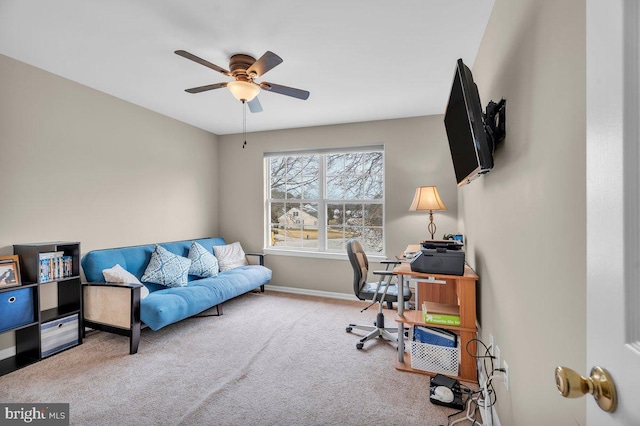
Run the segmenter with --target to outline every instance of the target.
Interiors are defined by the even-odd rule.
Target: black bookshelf
[[[53,321],[77,315],[77,344],[82,344],[82,314],[80,263],[80,242],[49,242],[47,243],[20,244],[14,245],[14,254],[19,255],[20,271],[22,285],[0,289],[0,294],[19,289],[31,289],[34,317],[32,322],[16,326],[5,330],[0,333],[15,333],[15,355],[0,361],[0,376],[4,375],[38,361],[42,358],[43,325]],[[57,305],[51,309],[41,310],[42,303],[41,298],[43,286],[55,286],[57,293]],[[0,329],[5,329],[2,323],[4,319],[0,317]],[[55,268],[55,274],[51,272],[50,267]],[[43,271],[49,271],[50,275],[43,274]],[[48,269],[43,267],[46,261]],[[45,260],[48,256],[50,260]]]

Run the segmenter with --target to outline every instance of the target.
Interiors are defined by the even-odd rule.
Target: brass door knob
[[[601,409],[607,412],[611,412],[615,411],[617,404],[617,398],[615,385],[610,374],[603,368],[596,366],[592,368],[589,378],[585,378],[570,368],[558,366],[555,371],[556,386],[562,396],[568,398],[576,398],[588,393],[592,394],[598,405]]]

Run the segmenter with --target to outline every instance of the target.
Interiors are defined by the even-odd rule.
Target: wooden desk
[[[409,263],[402,263],[392,271],[398,275],[398,283],[405,283],[405,277],[421,279],[433,278],[437,280],[443,280],[447,284],[435,284],[423,281],[418,281],[418,298],[416,302],[416,310],[405,311],[402,303],[398,303],[398,315],[395,321],[399,323],[399,328],[408,325],[428,325],[423,322],[421,307],[423,301],[438,303],[457,306],[460,317],[460,326],[447,326],[433,325],[433,326],[451,330],[459,334],[460,340],[461,361],[458,376],[452,376],[458,379],[477,383],[477,373],[476,360],[466,350],[476,355],[476,344],[474,340],[477,334],[476,319],[476,282],[478,278],[477,274],[466,264],[463,276],[421,273],[412,271]],[[410,355],[404,352],[404,338],[398,338],[398,361],[395,368],[401,370],[433,375],[434,373],[411,368]]]

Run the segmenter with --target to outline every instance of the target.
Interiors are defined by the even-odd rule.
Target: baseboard
[[[0,360],[4,360],[5,359],[10,358],[16,355],[16,348],[17,347],[13,346],[2,350],[0,350]]]
[[[350,294],[333,292],[316,290],[296,288],[290,287],[279,286],[268,284],[265,287],[265,289],[272,291],[288,293],[304,295],[315,296],[337,299],[353,301],[359,300],[354,294]]]
[[[479,407],[480,411],[483,421],[482,426],[501,426],[497,413],[494,405],[489,408],[485,409],[484,407]],[[486,377],[485,377],[484,373],[479,373],[479,384],[482,389],[486,381]]]

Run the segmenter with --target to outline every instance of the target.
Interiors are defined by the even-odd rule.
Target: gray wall
[[[387,164],[386,198],[387,255],[394,256],[408,244],[426,236],[427,215],[407,212],[415,187],[436,184],[449,210],[435,215],[439,233],[463,231],[467,238],[468,261],[479,272],[479,318],[484,342],[492,333],[510,367],[511,387],[509,393],[497,384],[498,412],[503,425],[584,424],[585,399],[563,400],[554,388],[553,369],[561,363],[586,372],[585,359],[585,72],[585,6],[583,1],[497,0],[473,69],[483,102],[507,97],[507,139],[497,152],[494,172],[457,190],[441,116],[257,133],[250,133],[246,150],[239,135],[218,137],[0,55],[0,143],[4,160],[5,184],[1,186],[0,254],[9,254],[13,243],[49,240],[80,240],[84,251],[98,248],[217,235],[242,242],[248,252],[263,248],[263,151],[384,144]],[[274,271],[273,285],[351,293],[351,271],[346,261],[269,255],[267,262]]]
[[[0,54],[0,154],[3,161],[3,183],[0,187],[0,254],[12,254],[12,244],[62,240],[80,241],[83,252],[99,248],[177,240],[218,234],[217,141],[214,135],[6,57]],[[8,334],[1,336],[6,342]]]
[[[0,54],[0,91],[2,98],[0,105],[0,141],[4,163],[4,185],[0,185],[0,197],[3,201],[0,225],[0,251],[10,253],[14,243],[57,240],[81,240],[83,252],[97,248],[182,239],[216,234],[218,222],[217,175],[217,141],[214,135],[6,57]]]
[[[566,425],[585,424],[585,398],[570,400],[561,398],[555,388],[554,368],[563,364],[585,374],[586,320],[586,76],[585,1],[576,0],[557,1],[547,0],[497,0],[472,71],[484,105],[490,100],[507,99],[507,138],[495,154],[495,168],[491,173],[460,189],[460,226],[466,233],[468,260],[480,275],[480,305],[481,339],[488,344],[491,333],[509,367],[510,389],[507,393],[498,379],[497,409],[502,425]]]
[[[408,212],[416,187],[423,185],[436,185],[447,208],[444,212],[434,213],[439,235],[457,232],[457,201],[456,184],[443,122],[443,116],[413,118],[253,133],[247,135],[247,148],[242,149],[242,135],[219,136],[220,199],[224,200],[220,213],[220,229],[227,240],[238,240],[249,250],[260,250],[264,245],[263,223],[265,199],[263,187],[264,175],[263,152],[379,144],[385,145],[386,175],[385,179],[386,253],[389,258],[400,254],[408,244],[427,238],[428,213]],[[351,269],[347,260],[335,260],[274,255],[268,255],[267,264],[275,272],[272,284],[281,286],[353,294]]]

